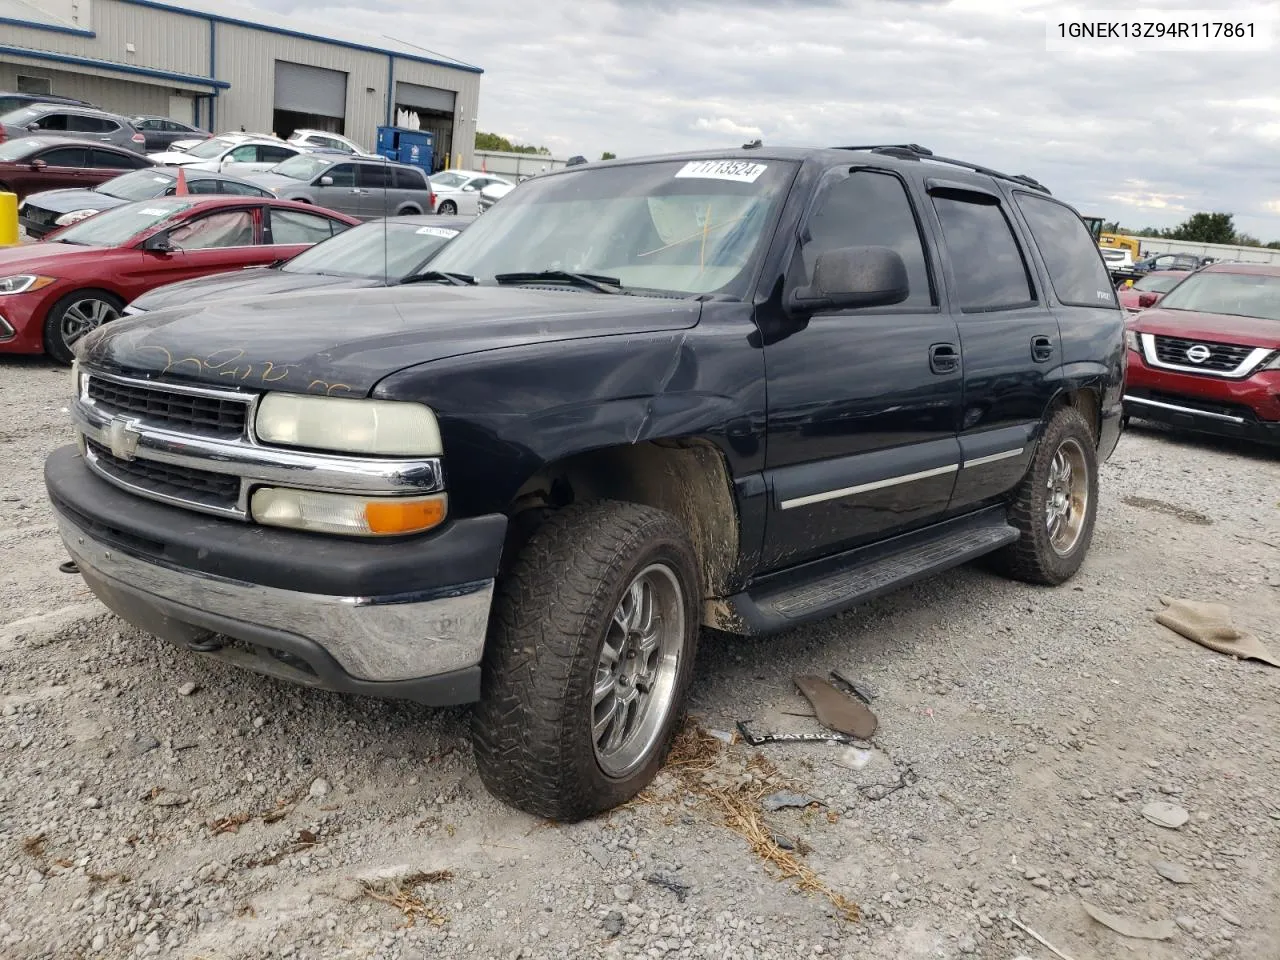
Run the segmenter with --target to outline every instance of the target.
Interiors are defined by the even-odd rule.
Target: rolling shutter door
[[[396,88],[396,102],[398,106],[437,111],[452,114],[455,109],[456,93],[451,91],[398,81]]]
[[[275,64],[275,95],[274,106],[275,110],[343,119],[345,114],[347,73],[277,60]]]

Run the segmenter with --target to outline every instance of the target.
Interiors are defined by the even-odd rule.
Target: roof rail
[[[900,159],[915,160],[923,160],[962,167],[990,177],[1018,183],[1052,196],[1050,189],[1028,175],[1009,175],[984,166],[960,160],[935,155],[932,151],[915,144],[901,144],[899,145],[877,145],[836,147],[843,150],[863,150]]]

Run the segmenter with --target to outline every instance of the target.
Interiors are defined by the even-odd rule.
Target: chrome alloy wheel
[[[1069,438],[1062,441],[1054,455],[1048,474],[1046,504],[1046,525],[1051,547],[1060,556],[1066,556],[1075,548],[1083,531],[1088,510],[1090,494],[1088,468],[1083,449],[1077,440]]]
[[[674,572],[665,564],[655,563],[642,570],[626,588],[609,624],[597,664],[592,696],[592,736],[596,759],[604,773],[615,778],[625,777],[647,761],[659,740],[673,706],[675,686],[686,633],[684,593]]]
[[[87,297],[72,303],[64,312],[59,324],[59,333],[64,344],[69,347],[85,335],[105,323],[119,319],[120,313],[111,303],[92,297]]]

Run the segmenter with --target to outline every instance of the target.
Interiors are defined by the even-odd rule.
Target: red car
[[[1122,287],[1118,292],[1118,299],[1126,313],[1134,313],[1151,307],[1158,303],[1162,296],[1169,291],[1192,272],[1187,270],[1165,270],[1151,272],[1128,287]]]
[[[1134,316],[1127,323],[1128,365],[1124,398],[1125,416],[1158,421],[1190,430],[1280,443],[1280,265],[1221,264],[1209,266],[1190,275],[1163,297],[1159,305]]]
[[[0,192],[13,192],[21,199],[30,194],[47,190],[75,187],[92,187],[132,170],[155,166],[151,160],[130,150],[105,143],[87,143],[83,140],[42,136],[35,136],[0,142]]]
[[[127,303],[155,287],[199,276],[269,264],[293,256],[314,244],[361,222],[354,218],[305,203],[252,197],[191,195],[146,200],[107,210],[49,235],[43,242],[0,249],[0,353],[48,354],[65,363],[71,362],[73,344],[87,332],[120,316]]]

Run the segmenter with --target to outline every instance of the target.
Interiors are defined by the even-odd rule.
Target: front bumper
[[[1264,371],[1242,380],[1161,370],[1148,366],[1140,355],[1131,350],[1125,386],[1124,407],[1127,415],[1188,430],[1269,443],[1280,443],[1280,371]]]
[[[89,587],[113,612],[144,630],[199,653],[307,686],[441,706],[476,701],[491,598],[507,522],[502,516],[455,521],[434,536],[372,543],[260,527],[238,521],[213,518],[134,497],[93,476],[74,447],[63,447],[46,461],[45,481],[64,543]]]

